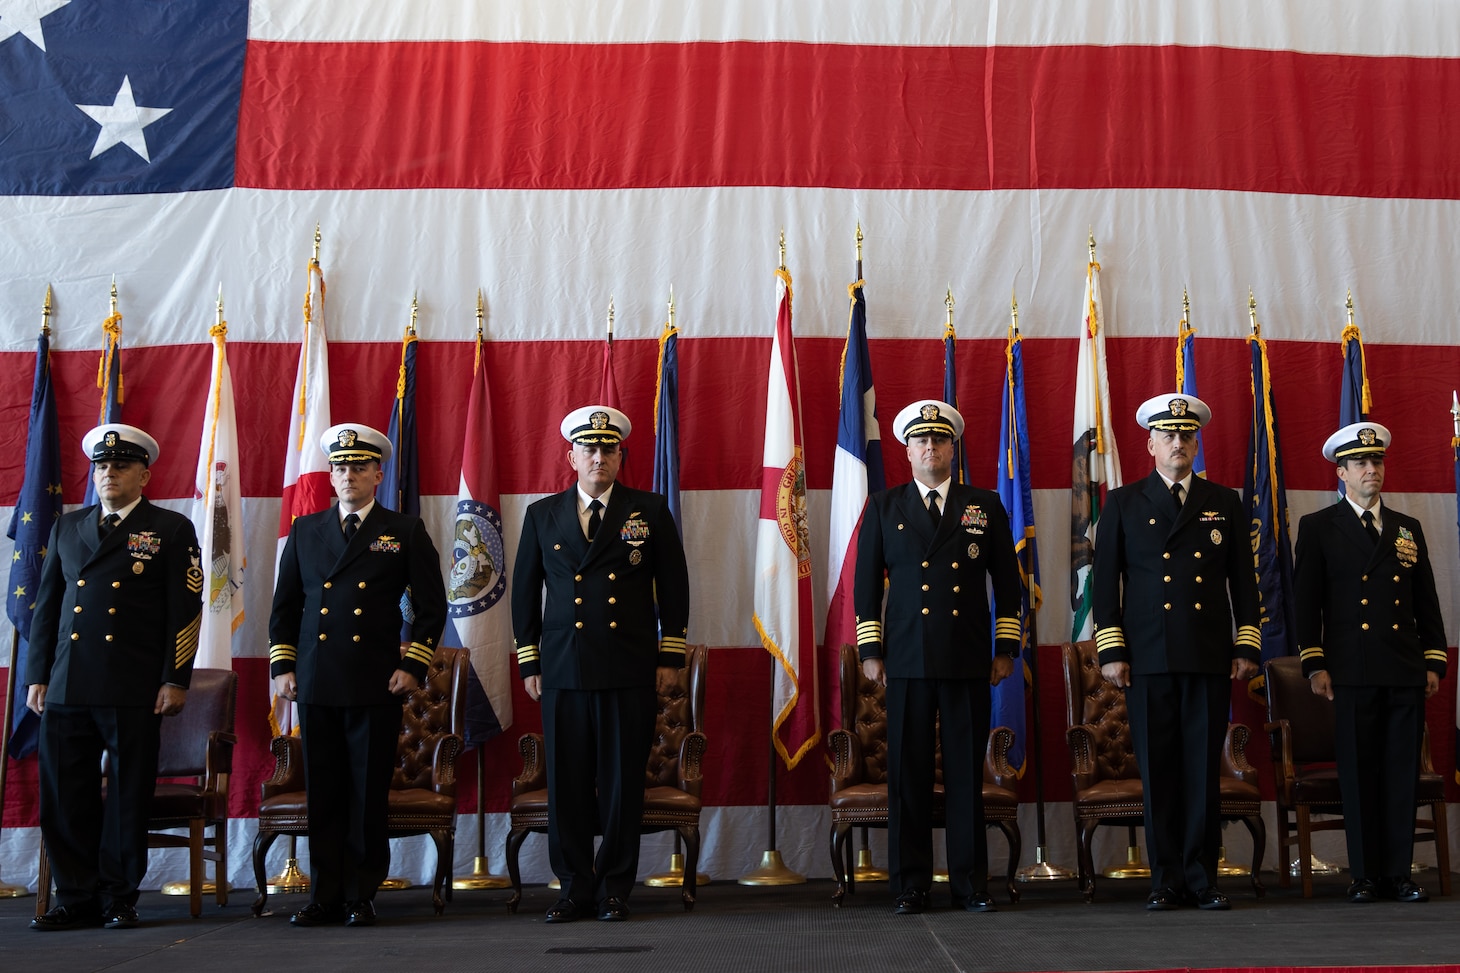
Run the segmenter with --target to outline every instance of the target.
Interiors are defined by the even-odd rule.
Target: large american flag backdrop
[[[1250,412],[1247,294],[1251,285],[1271,353],[1292,521],[1335,496],[1319,447],[1337,422],[1345,291],[1352,290],[1379,419],[1395,429],[1386,499],[1424,521],[1454,644],[1457,553],[1448,407],[1460,370],[1455,314],[1460,305],[1460,6],[1348,0],[1056,3],[701,0],[475,2],[0,0],[0,505],[17,503],[39,309],[52,282],[65,501],[80,503],[88,470],[78,442],[97,414],[96,366],[113,273],[124,319],[125,420],[149,429],[164,446],[148,494],[187,510],[207,389],[215,293],[222,283],[238,412],[247,549],[246,618],[232,645],[241,687],[233,794],[234,882],[252,884],[246,853],[266,753],[266,625],[286,434],[314,226],[319,223],[328,291],[332,416],[386,428],[411,296],[418,292],[421,504],[440,548],[448,549],[472,366],[476,289],[483,289],[509,564],[525,504],[570,483],[557,420],[598,388],[604,308],[615,298],[617,385],[634,424],[632,476],[650,481],[657,340],[671,283],[679,324],[683,527],[694,588],[690,641],[710,644],[705,868],[720,877],[749,870],[763,847],[770,662],[751,623],[767,358],[775,314],[777,235],[784,227],[795,292],[812,534],[826,536],[855,224],[863,225],[871,359],[882,415],[940,390],[945,287],[956,297],[960,393],[974,482],[993,483],[1009,291],[1018,291],[1045,600],[1039,623],[1045,732],[1031,751],[1049,783],[1052,848],[1072,848],[1056,644],[1070,626],[1067,546],[1074,367],[1090,231],[1099,243],[1115,425],[1128,482],[1150,469],[1134,407],[1173,384],[1182,287],[1190,291],[1203,393],[1217,415],[1203,436],[1211,478],[1241,484]],[[810,758],[781,780],[780,850],[795,869],[825,876],[825,762]],[[35,758],[11,762],[0,875],[35,883]],[[498,866],[516,739],[539,719],[518,686],[514,728],[487,745],[490,854]],[[1453,771],[1454,674],[1431,705],[1432,745],[1442,772]],[[889,484],[908,478],[904,452],[883,435]],[[819,616],[825,614],[824,541],[813,538]],[[547,877],[544,850],[529,842],[528,879]],[[1236,715],[1260,731],[1261,712],[1239,696]],[[668,845],[650,844],[644,867],[659,869]],[[468,759],[461,810],[476,810]],[[458,870],[476,850],[463,827]]]

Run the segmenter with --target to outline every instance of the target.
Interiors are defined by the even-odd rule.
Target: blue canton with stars
[[[232,186],[248,21],[247,0],[0,0],[0,194],[57,196],[181,192]]]

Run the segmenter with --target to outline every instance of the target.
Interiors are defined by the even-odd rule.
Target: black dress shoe
[[[1210,886],[1197,893],[1196,904],[1199,909],[1211,911],[1225,911],[1231,908],[1230,900],[1214,886]]]
[[[610,922],[619,922],[626,921],[629,917],[629,909],[626,903],[617,897],[608,897],[602,904],[599,910],[597,918],[601,921]]]
[[[291,917],[291,924],[298,927],[315,927],[329,925],[338,925],[345,921],[347,912],[340,906],[328,907],[315,903],[311,903]]]
[[[348,914],[344,925],[351,927],[363,927],[375,925],[377,917],[372,900],[361,900],[347,905]]]
[[[966,912],[996,912],[997,910],[994,900],[987,891],[978,891],[973,893],[964,900],[962,907]]]
[[[570,898],[565,897],[560,899],[548,909],[545,915],[545,922],[550,924],[557,923],[566,923],[574,921],[581,916],[581,908]]]
[[[1388,898],[1401,902],[1429,902],[1429,894],[1425,889],[1409,879],[1402,879],[1386,882],[1385,894]]]
[[[1367,879],[1361,879],[1355,881],[1348,887],[1347,896],[1350,902],[1364,904],[1376,902],[1378,898],[1378,891],[1374,882]]]
[[[122,904],[110,907],[103,914],[104,927],[108,929],[128,929],[135,928],[141,923],[135,907],[129,904]]]
[[[1179,909],[1182,903],[1182,895],[1170,887],[1162,887],[1151,892],[1148,896],[1145,907],[1148,911],[1170,911]]]
[[[82,928],[93,928],[102,925],[102,917],[100,911],[94,906],[75,905],[71,906],[62,905],[53,908],[42,915],[34,917],[29,925],[35,931],[63,931]]]
[[[920,914],[926,910],[928,903],[928,892],[914,889],[904,891],[896,900],[895,914]]]

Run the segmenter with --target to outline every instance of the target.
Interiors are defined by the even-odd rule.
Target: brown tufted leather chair
[[[646,769],[646,789],[641,832],[646,834],[674,829],[683,841],[685,850],[681,896],[686,911],[693,909],[699,850],[702,775],[701,764],[707,741],[703,729],[707,649],[702,645],[690,645],[677,687],[670,694],[660,695],[655,735]],[[548,825],[547,773],[544,740],[541,734],[524,734],[518,741],[524,769],[512,783],[510,806],[510,830],[506,840],[506,862],[513,891],[508,903],[509,912],[515,913],[521,898],[519,851],[528,833],[546,833]]]
[[[438,916],[444,911],[444,898],[450,899],[456,813],[455,761],[463,746],[469,654],[465,649],[438,647],[420,688],[405,697],[395,772],[388,799],[387,822],[391,838],[430,834],[436,848],[436,866],[432,889],[433,906]],[[268,896],[264,862],[269,848],[280,834],[307,835],[308,821],[301,742],[297,737],[276,737],[270,745],[276,762],[273,776],[262,784],[257,836],[252,853],[258,894],[253,904],[254,915],[262,914]]]
[[[1143,825],[1143,787],[1131,737],[1124,692],[1103,677],[1094,640],[1063,644],[1062,650],[1073,791],[1073,807],[1077,837],[1080,886],[1087,902],[1094,898],[1096,874],[1092,850],[1094,832],[1102,824],[1130,827]],[[1266,838],[1256,773],[1246,758],[1245,749],[1251,733],[1243,724],[1230,724],[1224,745],[1220,778],[1222,820],[1241,820],[1253,838],[1251,884],[1258,898],[1266,893],[1259,876]]]
[[[1271,659],[1266,665],[1268,723],[1265,727],[1270,736],[1276,797],[1280,862],[1279,885],[1287,888],[1291,880],[1286,864],[1291,846],[1296,845],[1304,898],[1312,897],[1311,836],[1314,831],[1344,830],[1341,793],[1334,761],[1334,709],[1332,701],[1314,694],[1296,656]],[[1416,819],[1416,841],[1434,841],[1442,894],[1451,894],[1447,817],[1442,777],[1433,770],[1426,730],[1416,804],[1430,806],[1432,817]],[[1313,821],[1312,814],[1332,815],[1331,820]]]
[[[855,646],[843,644],[840,654],[842,726],[827,737],[833,763],[830,785],[831,828],[830,849],[836,884],[832,903],[840,907],[846,892],[855,892],[855,877],[848,838],[854,826],[887,827],[889,816],[889,796],[887,778],[887,721],[884,688],[865,678]],[[986,825],[999,827],[1008,844],[1007,889],[1011,902],[1017,903],[1020,896],[1015,880],[1022,849],[1021,833],[1017,822],[1018,802],[1015,771],[1006,758],[1014,739],[1013,731],[1003,726],[990,731],[984,763],[983,805]],[[945,827],[940,747],[935,762],[933,827]]]

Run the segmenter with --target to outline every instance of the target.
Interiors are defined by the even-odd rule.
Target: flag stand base
[[[27,888],[6,883],[0,882],[0,898],[16,898],[28,896],[32,894]]]
[[[388,877],[380,883],[378,889],[381,891],[399,891],[411,888],[413,884],[411,880],[400,877]]]
[[[1020,868],[1016,875],[1016,881],[1022,883],[1053,881],[1074,880],[1077,876],[1075,872],[1067,868],[1050,863],[1047,859],[1047,849],[1043,846],[1036,846],[1036,861],[1032,864]]]
[[[168,895],[191,895],[191,885],[189,881],[174,881],[163,884],[160,890],[161,894]],[[200,892],[201,896],[217,895],[217,887],[215,882],[205,880],[201,885]],[[226,885],[227,891],[232,891],[232,885]]]
[[[778,850],[766,850],[763,854],[760,866],[737,880],[738,884],[746,886],[767,887],[797,885],[806,883],[806,877],[790,869],[784,863]]]
[[[886,881],[890,878],[888,870],[877,867],[873,864],[870,848],[858,849],[857,860],[854,871],[855,882],[881,882]]]
[[[1250,874],[1250,867],[1230,862],[1227,858],[1225,847],[1219,847],[1219,857],[1217,865],[1217,872],[1219,876],[1246,876]]]
[[[266,888],[267,894],[290,894],[308,891],[310,885],[308,876],[299,869],[297,858],[291,857],[287,859],[284,871],[267,882]]]
[[[672,888],[682,886],[684,879],[684,856],[681,852],[672,854],[669,868],[666,872],[653,875],[645,879],[643,884],[647,887],[664,888]],[[710,884],[711,878],[703,872],[697,871],[692,884],[696,887]]]
[[[485,857],[475,856],[472,874],[452,880],[452,886],[453,890],[488,890],[505,888],[510,886],[510,880],[504,876],[490,874],[489,862]]]
[[[1137,879],[1150,877],[1150,869],[1142,860],[1140,849],[1138,845],[1130,845],[1127,850],[1127,858],[1124,864],[1107,868],[1102,873],[1103,877],[1113,879]]]

